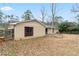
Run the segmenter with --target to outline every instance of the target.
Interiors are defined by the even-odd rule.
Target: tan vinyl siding
[[[52,34],[52,29],[50,28],[47,29],[47,34]]]
[[[14,25],[10,25],[9,24],[8,29],[14,29]]]
[[[45,27],[40,24],[36,22],[29,22],[25,23],[21,23],[17,25],[16,25],[14,29],[15,29],[14,32],[14,38],[15,40],[24,39],[32,38],[37,37],[45,36]],[[24,34],[24,27],[33,27],[33,36],[29,36],[25,37]]]
[[[53,29],[49,28],[48,29],[48,34],[53,34],[52,31]],[[59,32],[58,29],[54,29],[54,32],[55,33]]]

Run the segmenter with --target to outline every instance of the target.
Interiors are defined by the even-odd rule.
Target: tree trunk
[[[55,18],[56,6],[53,2],[52,5],[52,26],[53,30],[52,28],[52,33],[54,33],[55,21],[54,23]]]

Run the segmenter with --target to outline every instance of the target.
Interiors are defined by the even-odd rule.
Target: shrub
[[[79,34],[79,26],[74,23],[70,22],[64,22],[60,24],[59,24],[58,28],[60,33],[64,33],[75,34]]]

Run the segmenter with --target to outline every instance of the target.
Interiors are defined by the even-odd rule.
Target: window
[[[24,35],[27,36],[33,36],[33,27],[25,27],[24,31]]]

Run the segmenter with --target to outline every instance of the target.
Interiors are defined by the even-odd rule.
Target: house
[[[52,34],[52,29],[53,29],[51,26],[49,26],[43,23],[36,20],[28,20],[28,21],[18,22],[18,23],[11,23],[8,28],[10,31],[11,32],[10,34],[14,40],[19,40],[19,39],[29,39],[29,38],[41,37],[41,36],[44,36],[48,34]],[[56,33],[58,30],[55,30]],[[13,33],[11,34],[11,33]]]

